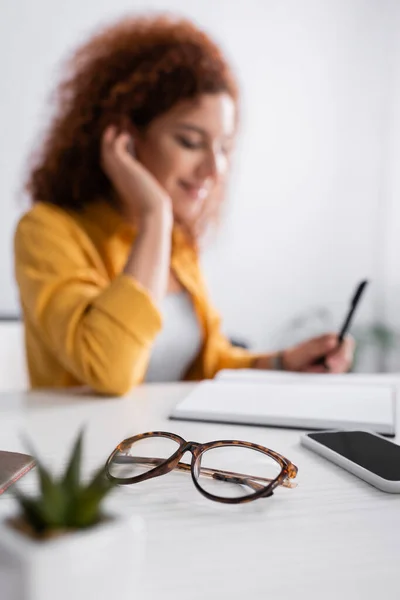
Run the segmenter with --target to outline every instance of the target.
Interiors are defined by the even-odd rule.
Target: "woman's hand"
[[[170,264],[171,246],[171,231],[173,223],[172,204],[170,197],[154,177],[134,156],[133,139],[127,132],[118,132],[116,127],[110,126],[103,133],[101,148],[101,165],[119,197],[119,207],[124,217],[129,223],[134,224],[139,218],[140,224],[140,230],[134,241],[123,271],[146,289],[157,304],[164,295],[167,288]]]
[[[144,219],[148,216],[158,214],[164,215],[172,221],[172,205],[170,197],[150,172],[134,158],[134,144],[132,136],[126,132],[119,132],[115,126],[110,126],[103,132],[101,147],[101,164],[104,171],[110,180],[121,201],[120,208],[129,222],[133,222],[136,218]]]
[[[350,369],[353,359],[355,344],[353,338],[347,336],[339,347],[337,335],[333,334],[328,334],[319,337],[313,338],[291,348],[287,349],[282,352],[282,361],[284,370],[291,371],[314,373],[322,373],[326,372],[335,373],[341,373],[346,372]],[[270,356],[260,357],[256,362],[255,367],[263,369],[271,368],[271,357]],[[327,366],[315,364],[319,358],[325,358],[325,365]]]

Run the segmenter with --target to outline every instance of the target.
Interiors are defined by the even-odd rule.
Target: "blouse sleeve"
[[[130,276],[122,274],[110,281],[105,270],[96,265],[96,256],[88,248],[87,239],[72,218],[58,214],[52,219],[48,216],[29,213],[19,222],[15,236],[15,261],[16,277],[25,314],[44,342],[62,365],[80,381],[101,393],[121,395],[143,380],[149,357],[150,346],[161,327],[160,313],[145,289]]]

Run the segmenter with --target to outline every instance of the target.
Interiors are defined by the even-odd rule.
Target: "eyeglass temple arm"
[[[275,480],[273,479],[253,476],[222,470],[200,467],[200,474],[217,480],[246,485],[255,491],[259,490],[266,486],[256,482],[259,481],[269,483]],[[126,464],[127,463],[133,464],[132,463],[156,466],[164,462],[164,459],[153,457],[137,457],[126,455],[120,455],[113,458],[114,462]],[[174,468],[183,471],[191,471],[191,465],[180,461]],[[285,480],[280,484],[284,487],[291,488],[296,487],[296,483],[292,482],[289,480]]]

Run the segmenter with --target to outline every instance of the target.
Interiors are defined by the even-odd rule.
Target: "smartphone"
[[[330,431],[311,432],[301,437],[301,444],[379,489],[391,493],[400,493],[400,446],[377,434],[367,431],[356,430],[346,431]]]
[[[6,489],[24,475],[35,466],[35,461],[32,456],[17,452],[0,451],[0,494],[6,491]]]

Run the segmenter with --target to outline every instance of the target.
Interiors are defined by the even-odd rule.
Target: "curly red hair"
[[[220,50],[208,36],[187,20],[160,16],[125,18],[96,35],[76,52],[68,64],[67,75],[57,90],[55,114],[29,177],[27,189],[33,202],[42,201],[77,211],[100,197],[112,199],[111,185],[100,165],[100,142],[102,134],[107,125],[131,122],[138,128],[144,128],[156,117],[167,111],[180,101],[194,98],[203,93],[228,93],[237,101],[237,87],[233,76]]]

